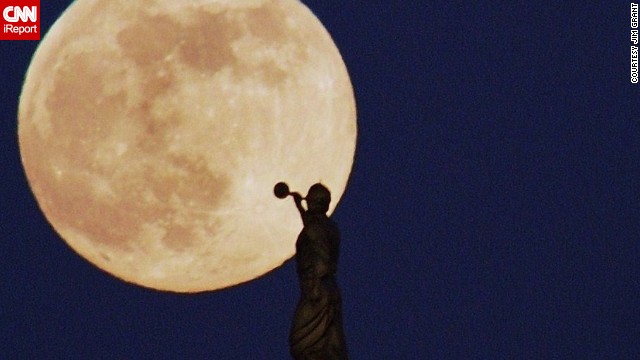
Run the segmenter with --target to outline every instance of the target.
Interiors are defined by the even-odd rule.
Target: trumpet
[[[291,195],[297,194],[299,196],[299,192],[291,192],[288,185],[284,182],[278,182],[274,187],[274,194],[277,198],[282,199],[283,199]]]

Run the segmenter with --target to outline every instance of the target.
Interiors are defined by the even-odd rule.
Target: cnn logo
[[[35,6],[27,7],[29,6],[24,6],[21,8],[17,6],[9,6],[4,9],[3,14],[4,19],[9,22],[14,23],[19,21],[24,22],[30,21],[31,22],[37,22],[37,18],[38,8]]]
[[[4,0],[0,6],[2,10],[2,24],[0,36],[0,40],[40,40],[40,15],[39,11],[40,5],[39,0]]]

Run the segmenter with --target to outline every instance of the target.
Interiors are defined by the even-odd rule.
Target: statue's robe
[[[307,215],[304,219],[305,225],[296,242],[296,253],[297,271],[300,281],[301,297],[295,312],[289,339],[291,354],[295,360],[344,360],[348,359],[343,330],[340,292],[335,277],[339,253],[340,234],[334,222],[323,214]]]

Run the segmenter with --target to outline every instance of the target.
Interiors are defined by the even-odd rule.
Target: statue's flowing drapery
[[[296,253],[297,271],[300,281],[301,297],[295,312],[289,340],[290,344],[291,354],[295,360],[344,360],[348,359],[343,331],[341,301],[341,297],[335,276],[338,261],[340,236],[337,227],[333,221],[322,214],[306,218],[305,226],[298,238],[296,245]]]

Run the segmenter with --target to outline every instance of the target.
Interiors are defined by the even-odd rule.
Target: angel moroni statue
[[[336,280],[336,276],[339,253],[340,235],[337,225],[326,215],[331,200],[330,191],[320,183],[312,185],[304,199],[298,192],[290,192],[286,183],[277,183],[274,189],[275,195],[281,199],[291,195],[301,215],[304,226],[298,237],[296,244],[296,260],[301,296],[296,308],[289,337],[290,353],[295,360],[348,360],[342,321],[341,296]],[[302,200],[306,200],[307,210],[302,205]]]

